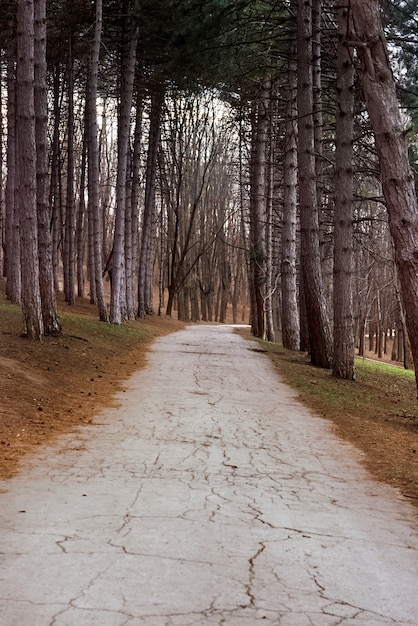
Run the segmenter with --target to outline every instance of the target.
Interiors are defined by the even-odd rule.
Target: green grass
[[[364,359],[360,358],[355,358],[355,364],[357,371],[371,371],[384,373],[395,376],[399,376],[411,380],[415,380],[415,374],[413,371],[389,364],[372,361],[368,361]]]
[[[298,391],[300,400],[320,416],[332,422],[338,435],[353,444],[364,453],[364,463],[377,478],[397,487],[418,507],[418,411],[417,392],[414,372],[386,364],[356,359],[356,381],[348,381],[335,378],[330,371],[312,366],[307,355],[286,350],[279,344],[260,342],[284,381]]]
[[[260,342],[287,382],[299,390],[305,400],[315,404],[315,408],[326,410],[330,408],[359,413],[361,407],[374,408],[377,413],[397,413],[401,407],[410,414],[418,414],[418,407],[414,372],[386,364],[356,359],[356,381],[343,380],[333,377],[331,371],[312,366],[307,355],[286,350],[278,344],[265,342]]]

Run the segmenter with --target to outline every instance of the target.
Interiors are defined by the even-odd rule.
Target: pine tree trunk
[[[374,133],[380,165],[382,183],[388,211],[390,231],[394,242],[396,265],[401,286],[407,326],[415,368],[415,373],[418,386],[418,291],[417,287],[418,265],[418,208],[413,175],[408,158],[407,144],[396,93],[396,87],[388,60],[383,29],[380,16],[378,0],[352,0],[351,5],[353,24],[351,40],[356,45],[361,62],[361,83]]]
[[[3,199],[4,179],[4,175],[3,166],[0,169],[0,277],[5,277],[5,261],[4,257],[5,247],[5,224],[4,203]],[[4,163],[3,144],[3,125],[4,124],[0,123],[0,163]],[[3,84],[0,79],[0,102],[3,102]]]
[[[6,211],[6,273],[7,279],[6,294],[11,303],[20,304],[21,300],[20,242],[19,221],[19,215],[16,203],[16,101],[15,36],[13,20],[9,20],[6,52],[7,56],[7,86],[8,90],[7,113],[7,175],[5,195]]]
[[[265,336],[265,310],[266,250],[266,233],[265,229],[266,219],[267,194],[266,161],[268,138],[268,120],[270,89],[271,85],[270,78],[266,78],[261,87],[253,131],[254,132],[251,169],[252,167],[250,201],[250,272],[252,287],[252,331],[254,335],[261,338]]]
[[[334,314],[334,352],[333,375],[345,379],[355,379],[354,358],[354,333],[352,288],[353,266],[353,166],[354,98],[354,70],[350,52],[345,43],[348,24],[348,8],[338,6],[337,93],[336,137],[335,160],[334,253],[334,273],[333,292]]]
[[[48,136],[47,78],[46,45],[46,0],[35,0],[35,32],[34,101],[36,121],[37,180],[37,207],[40,289],[44,330],[45,334],[50,335],[60,334],[61,328],[58,318],[54,282],[52,258],[52,243],[50,226],[51,220],[49,205]]]
[[[91,221],[91,233],[90,242],[92,246],[92,270],[94,278],[94,291],[101,321],[108,321],[108,315],[102,275],[103,267],[102,253],[103,245],[103,221],[100,208],[99,185],[99,156],[97,114],[97,98],[98,76],[102,21],[102,0],[96,0],[96,9],[94,41],[92,50],[88,91],[88,175],[89,206]]]
[[[68,48],[67,67],[67,87],[68,107],[67,130],[67,177],[66,186],[67,186],[65,215],[63,260],[64,282],[64,293],[66,301],[71,305],[75,305],[75,228],[76,224],[75,205],[74,176],[74,68],[74,64],[72,52],[72,41],[70,36]]]
[[[81,156],[80,177],[79,194],[76,231],[77,263],[77,293],[78,297],[84,297],[84,272],[85,250],[85,236],[86,214],[85,198],[87,153],[86,132],[84,128],[83,136],[82,157]]]
[[[131,215],[131,205],[127,200],[127,177],[131,111],[132,106],[136,53],[137,33],[136,29],[132,32],[128,43],[121,56],[121,84],[118,123],[118,156],[116,194],[116,209],[112,266],[112,280],[110,310],[110,322],[120,324],[128,318],[127,302],[126,297],[127,292],[126,283],[127,279],[125,262],[126,244],[130,247],[129,238],[126,242],[125,235],[130,236],[131,227],[126,234],[126,219],[130,227]],[[130,276],[127,278],[131,281],[134,277]]]
[[[59,263],[59,248],[61,243],[62,233],[61,225],[62,221],[61,214],[62,210],[61,183],[61,162],[60,149],[61,99],[61,79],[59,62],[54,66],[53,77],[53,134],[51,150],[51,171],[49,197],[49,202],[51,213],[52,260],[54,281],[54,291],[60,290]]]
[[[136,316],[135,296],[136,290],[134,284],[134,276],[136,276],[138,267],[139,227],[139,202],[140,186],[141,164],[141,153],[143,125],[143,114],[144,98],[142,84],[139,84],[136,99],[135,110],[136,118],[135,123],[134,140],[132,162],[132,171],[130,191],[130,208],[131,212],[130,225],[131,229],[129,234],[125,228],[126,236],[131,243],[125,253],[127,277],[127,295],[128,314],[129,318]],[[128,278],[131,274],[131,279]]]
[[[164,90],[160,84],[152,97],[148,153],[147,160],[145,197],[139,270],[138,289],[138,317],[154,314],[152,285],[156,222],[155,191],[155,186],[157,166],[157,159],[160,136],[161,112],[164,99]]]
[[[42,340],[44,333],[39,278],[37,210],[36,157],[34,87],[34,0],[17,0],[17,69],[16,92],[17,114],[16,124],[17,184],[18,193],[17,198],[20,215],[22,292],[22,308],[24,333],[30,339]]]
[[[293,44],[288,71],[288,84],[285,141],[284,180],[283,215],[282,226],[282,251],[281,274],[282,308],[282,342],[284,347],[291,350],[299,350],[300,344],[300,337],[297,290],[297,249],[296,245],[297,225],[297,79],[296,48]]]
[[[275,287],[274,264],[274,245],[273,241],[274,221],[273,201],[274,197],[274,162],[273,139],[274,112],[273,95],[273,90],[270,88],[269,101],[268,135],[267,144],[266,183],[268,192],[266,206],[266,268],[265,305],[265,339],[272,342],[275,341],[275,329],[273,315]]]
[[[319,244],[319,225],[316,180],[313,113],[312,68],[312,0],[298,0],[297,29],[298,71],[298,159],[301,235],[301,270],[303,274],[303,284],[309,334],[311,360],[313,364],[326,368],[331,367],[332,357],[331,331],[324,293]]]

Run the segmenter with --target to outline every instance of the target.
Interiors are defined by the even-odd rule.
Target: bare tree
[[[356,47],[361,61],[361,83],[374,132],[379,159],[383,189],[387,205],[390,229],[395,249],[395,257],[405,309],[407,325],[415,367],[416,377],[418,386],[418,291],[417,287],[418,265],[418,207],[413,174],[410,167],[404,126],[401,118],[394,79],[388,59],[378,0],[351,0],[352,24],[350,35],[350,43]]]

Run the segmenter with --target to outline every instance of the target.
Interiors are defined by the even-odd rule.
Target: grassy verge
[[[71,307],[61,300],[59,304],[59,315],[64,334],[57,337],[47,337],[41,342],[33,342],[21,337],[21,314],[20,309],[5,302],[3,285],[0,280],[0,338],[0,395],[2,399],[0,407],[0,478],[7,478],[15,473],[23,456],[50,442],[58,435],[71,432],[84,424],[89,424],[102,407],[115,405],[116,392],[123,391],[124,382],[131,373],[146,364],[148,347],[151,340],[158,336],[170,333],[182,327],[180,323],[164,317],[153,316],[142,320],[131,321],[119,326],[103,323],[98,320],[96,308],[85,300],[78,300],[76,307]]]
[[[377,478],[396,487],[418,507],[418,410],[417,395],[414,373],[383,364],[356,359],[356,381],[347,381],[334,378],[330,372],[310,365],[307,355],[291,352],[274,343],[260,342],[285,381],[299,391],[300,399],[320,416],[333,422],[337,435],[352,443],[364,453],[364,462],[369,471]]]

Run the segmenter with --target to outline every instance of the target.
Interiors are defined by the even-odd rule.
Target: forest
[[[56,295],[60,290],[69,304],[88,296],[103,323],[121,324],[130,319],[160,314],[186,321],[250,321],[253,335],[310,353],[311,362],[345,379],[355,379],[355,353],[391,351],[390,358],[418,371],[418,125],[417,0],[138,0],[11,0],[0,3],[0,150],[1,266],[9,301],[22,307],[23,334],[34,340],[63,332],[57,312]]]

